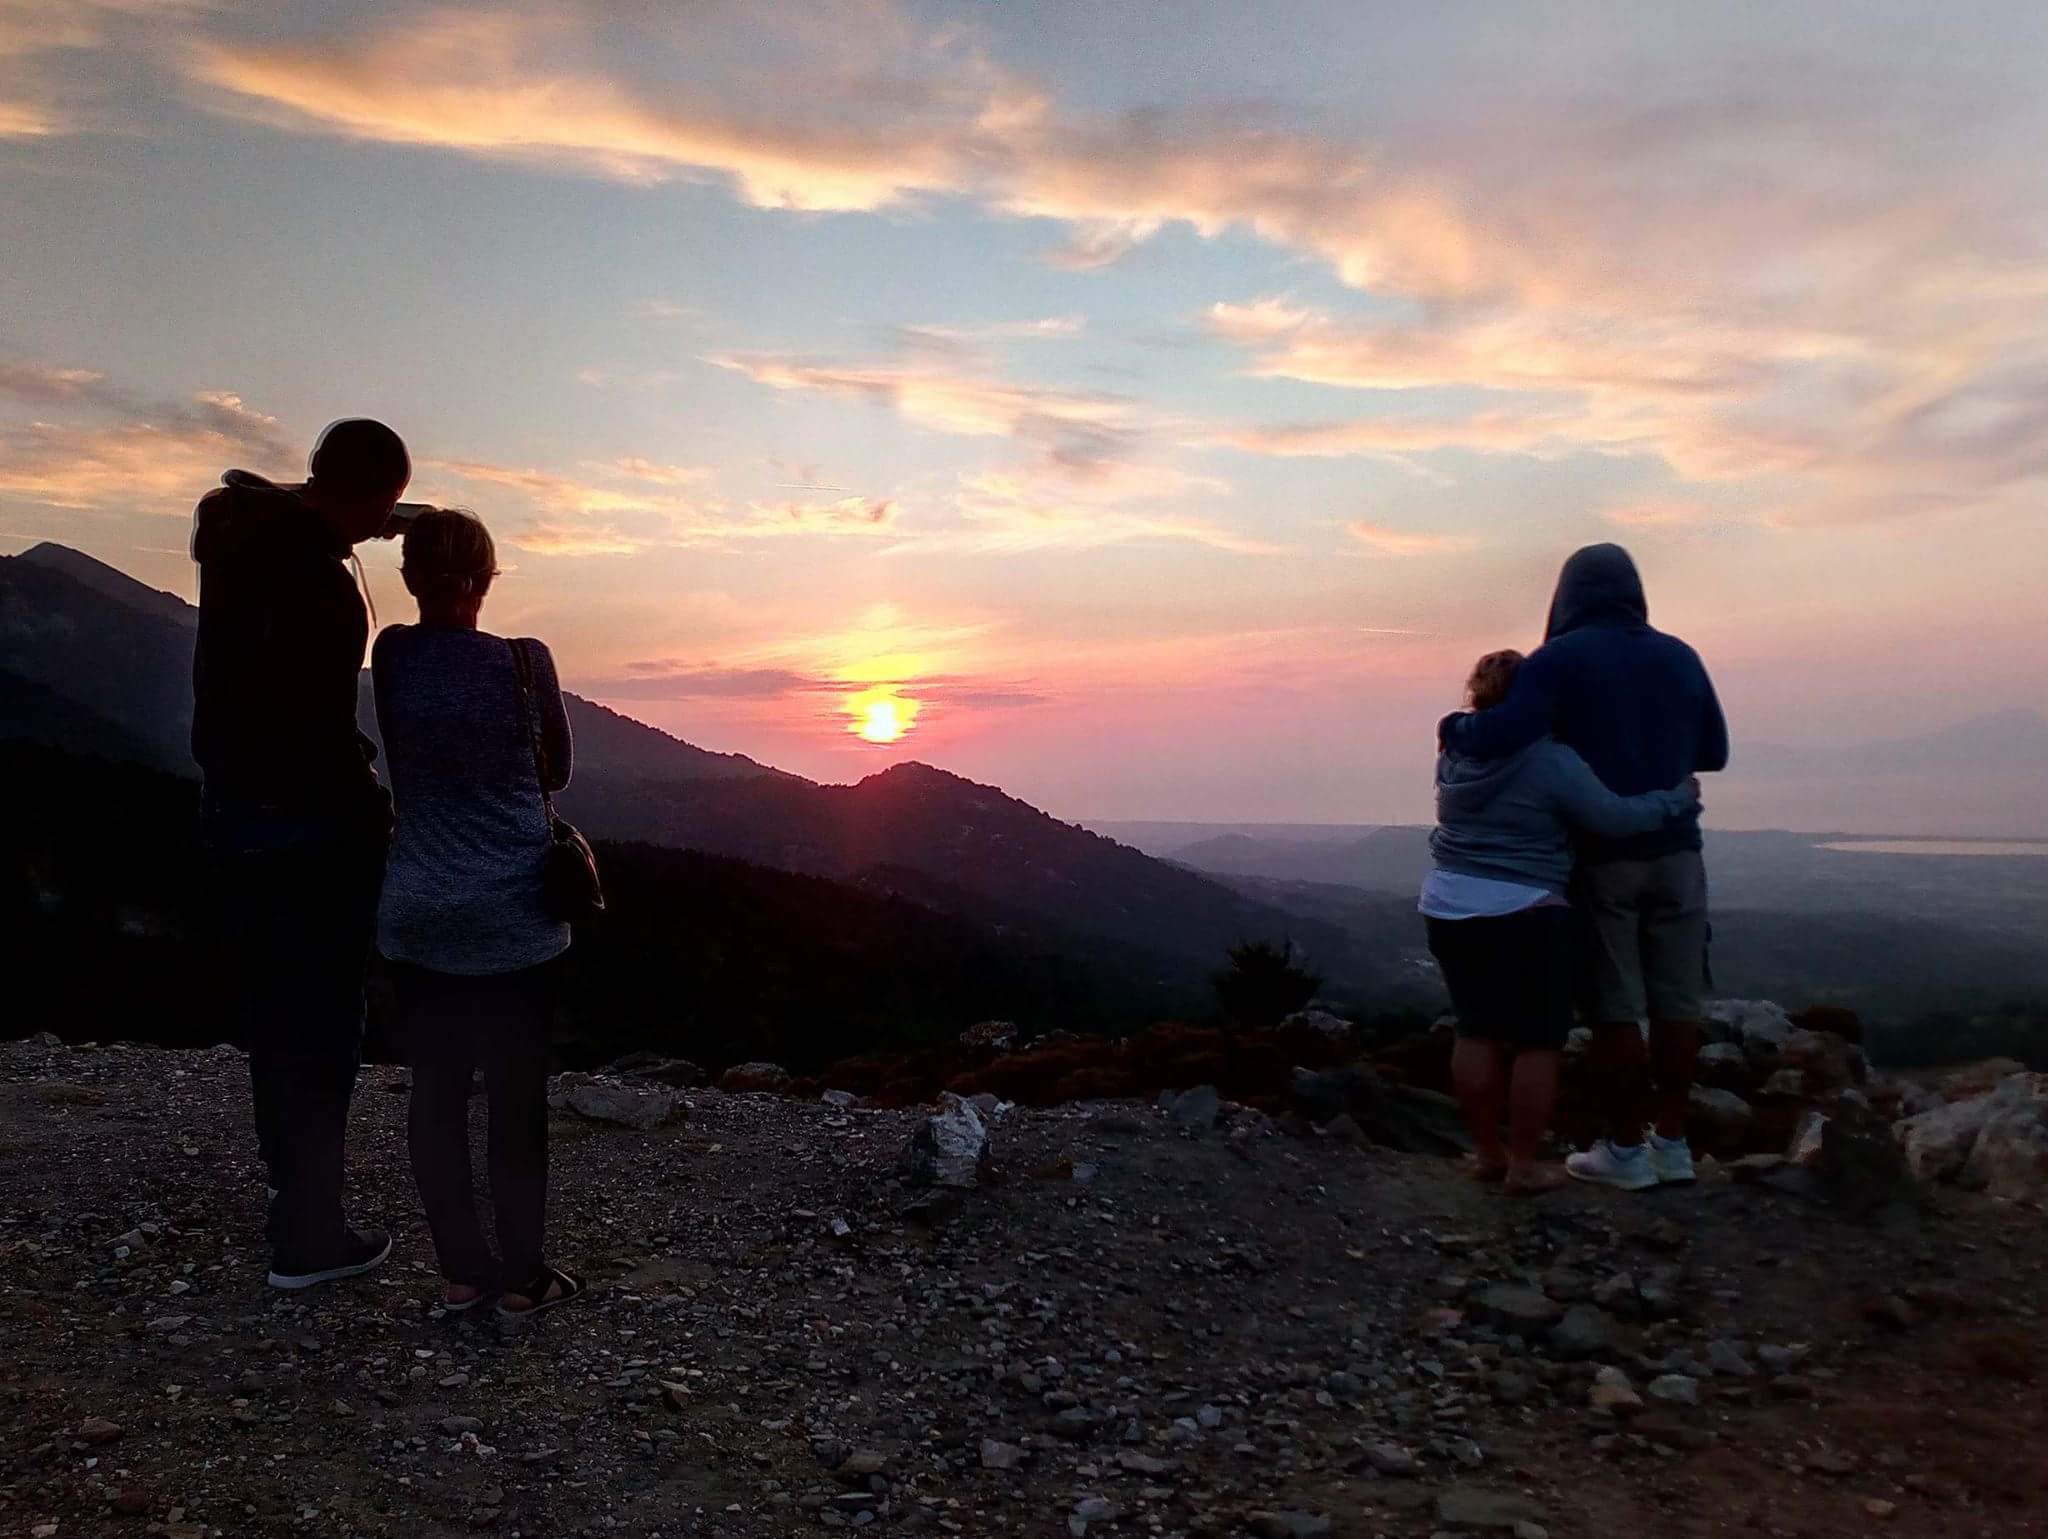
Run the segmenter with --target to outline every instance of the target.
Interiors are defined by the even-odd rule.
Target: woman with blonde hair
[[[1562,1048],[1571,1028],[1580,956],[1577,926],[1568,899],[1575,830],[1615,837],[1652,831],[1699,811],[1698,782],[1627,798],[1609,792],[1577,753],[1548,737],[1497,760],[1477,760],[1445,750],[1436,767],[1438,823],[1430,841],[1435,866],[1425,882],[1419,905],[1457,1017],[1453,1082],[1476,1147],[1479,1175],[1522,1195],[1550,1190],[1565,1180],[1563,1168],[1537,1160],[1555,1101]],[[1505,698],[1523,659],[1519,652],[1501,651],[1482,656],[1466,681],[1467,704],[1485,711]]]
[[[543,1242],[547,1165],[546,1083],[552,1010],[570,927],[550,914],[541,877],[551,838],[544,794],[566,787],[571,771],[571,737],[551,655],[537,639],[504,639],[480,629],[480,610],[497,571],[493,540],[481,521],[468,511],[436,509],[419,514],[404,536],[402,576],[419,605],[419,624],[390,626],[380,635],[371,654],[376,707],[394,790],[396,825],[379,912],[378,949],[392,965],[402,1041],[413,1064],[409,1151],[446,1285],[444,1308],[465,1311],[495,1295],[504,1316],[534,1315],[577,1297],[583,1284],[545,1260]],[[497,1252],[486,1241],[472,1189],[467,1119],[472,1075],[483,1073],[489,1112],[488,1163]]]

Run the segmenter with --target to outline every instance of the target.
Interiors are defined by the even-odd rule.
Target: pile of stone
[[[1955,1183],[2015,1201],[2048,1198],[2048,1078],[2010,1060],[1992,1060],[1921,1083],[1876,1071],[1866,1062],[1857,1018],[1846,1010],[1824,1007],[1793,1016],[1770,1002],[1728,1000],[1710,1006],[1689,1125],[1696,1148],[1737,1164],[1739,1174],[1754,1175],[1854,1206],[1874,1206],[1908,1184]],[[1805,1175],[1787,1177],[1770,1166],[1776,1156]]]
[[[1948,1181],[2006,1199],[2036,1201],[2048,1196],[2048,1074],[2030,1073],[2015,1064],[1993,1079],[1979,1069],[1956,1074],[1942,1084],[1942,1103],[1904,1118],[1896,1127],[1907,1166],[1920,1181]]]
[[[1260,1034],[1172,1024],[1119,1040],[1056,1032],[1025,1042],[1015,1024],[993,1020],[971,1027],[951,1046],[845,1060],[817,1078],[799,1077],[772,1063],[737,1064],[717,1077],[722,1091],[823,1098],[835,1106],[938,1105],[905,1162],[916,1184],[958,1189],[987,1175],[985,1122],[999,1104],[1058,1105],[1077,1101],[1149,1099],[1186,1132],[1222,1126],[1240,1135],[1276,1131],[1419,1153],[1456,1154],[1470,1147],[1448,1089],[1453,1020],[1360,1057],[1354,1024],[1313,1007]],[[1996,1059],[1925,1083],[1873,1070],[1855,1013],[1826,1005],[1791,1014],[1772,1001],[1712,1001],[1703,1024],[1688,1126],[1695,1150],[1749,1179],[1863,1211],[1907,1199],[1925,1183],[1954,1183],[2015,1201],[2048,1199],[2048,1076]],[[553,1103],[595,1120],[652,1127],[688,1111],[675,1087],[702,1085],[707,1077],[695,1064],[643,1054],[613,1065],[602,1078],[563,1076]],[[1594,1095],[1584,1059],[1591,1035],[1582,1029],[1568,1043],[1559,1128],[1568,1142],[1582,1142]]]

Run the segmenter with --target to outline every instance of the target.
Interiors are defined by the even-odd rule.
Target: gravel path
[[[552,1233],[558,1258],[594,1281],[589,1300],[508,1334],[492,1318],[444,1317],[403,1153],[403,1071],[366,1069],[354,1124],[353,1205],[399,1235],[393,1261],[371,1278],[291,1297],[266,1289],[257,1234],[262,1193],[236,1054],[0,1044],[0,1539],[114,1535],[790,1535],[831,1527],[1032,1535],[1391,1535],[2048,1534],[2041,1216],[1945,1193],[1939,1211],[1874,1229],[1723,1179],[1641,1201],[1579,1191],[1520,1205],[1469,1184],[1449,1163],[1285,1135],[1254,1113],[1192,1135],[1149,1106],[1099,1104],[1007,1112],[993,1129],[999,1181],[919,1216],[895,1169],[920,1114],[694,1090],[685,1121],[637,1133],[557,1115]]]

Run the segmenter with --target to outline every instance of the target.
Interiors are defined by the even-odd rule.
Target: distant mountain
[[[41,692],[14,690],[0,732],[9,739],[48,740],[53,711],[70,717],[66,733],[78,731],[87,718],[96,718],[120,734],[121,746],[108,749],[119,757],[133,752],[154,767],[190,773],[191,665],[197,611],[174,596],[149,588],[90,558],[61,546],[44,544],[16,557],[0,557],[0,670]]]
[[[2048,772],[2048,715],[2028,709],[2011,709],[1978,716],[1935,730],[1911,735],[1828,747],[1792,747],[1774,744],[1745,745],[1741,750],[1741,767],[1745,773],[1766,776],[1844,776],[1905,775],[1948,770],[1977,773]]]
[[[53,542],[42,542],[20,553],[15,559],[51,571],[63,573],[82,585],[137,611],[193,628],[197,625],[197,610],[177,594],[152,588],[116,568],[75,549]]]
[[[1362,987],[1372,981],[1346,968],[1351,949],[1339,931],[1233,892],[1212,880],[1054,818],[998,790],[916,762],[898,765],[851,786],[820,785],[792,776],[623,785],[579,781],[563,799],[565,811],[604,836],[704,849],[784,869],[859,880],[946,904],[945,894],[968,895],[995,917],[1040,930],[1086,933],[1145,950],[1184,981],[1217,964],[1228,946],[1246,938],[1292,939],[1313,951],[1334,976]]]
[[[576,773],[562,809],[593,837],[693,849],[891,893],[1155,982],[1195,998],[1228,946],[1244,939],[1291,939],[1309,950],[1335,986],[1367,994],[1382,980],[1343,931],[1230,890],[1212,879],[1056,819],[997,790],[921,764],[903,764],[850,786],[821,785],[735,755],[710,752],[572,695],[567,699],[576,743]],[[106,722],[124,736],[100,735],[105,757],[146,756],[144,761],[189,775],[190,665],[196,610],[75,552],[46,545],[24,556],[0,559],[0,667],[35,687],[7,700],[0,738],[90,745],[93,722]],[[375,731],[364,681],[362,724]]]
[[[693,852],[600,844],[614,913],[578,937],[566,979],[564,1059],[584,1066],[636,1048],[682,1054],[712,1067],[764,1057],[805,1073],[857,1051],[949,1040],[966,1024],[995,1015],[1034,1028],[1104,1029],[1148,1020],[1178,1004],[1170,995],[903,899]],[[202,944],[195,784],[160,771],[16,743],[0,743],[0,778],[35,816],[0,825],[0,969],[10,982],[0,1038],[51,1029],[73,1040],[119,1038],[185,1046],[218,1042],[231,1024]],[[372,985],[373,1052],[385,1019],[382,988]]]
[[[1322,841],[1233,833],[1195,842],[1173,851],[1170,859],[1201,871],[1230,876],[1253,876],[1291,882],[1344,884],[1382,891],[1414,891],[1429,868],[1428,830],[1412,827],[1376,827],[1356,836]]]
[[[705,750],[573,693],[563,691],[575,752],[577,790],[610,797],[631,796],[644,785],[686,781],[795,777],[741,755]],[[366,670],[359,687],[358,716],[363,730],[380,744],[370,680]]]

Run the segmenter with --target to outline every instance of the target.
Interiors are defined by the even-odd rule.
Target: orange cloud
[[[0,496],[63,510],[189,514],[194,502],[231,466],[289,474],[299,455],[276,419],[251,408],[232,392],[200,392],[185,401],[149,401],[130,395],[94,371],[17,361],[0,363],[0,395],[41,413],[55,408],[66,420],[29,419],[0,422]]]
[[[66,120],[51,107],[24,101],[0,99],[0,139],[45,137],[60,132]]]
[[[740,354],[712,357],[709,362],[744,374],[755,382],[775,389],[808,391],[878,402],[918,425],[957,435],[1012,437],[1053,444],[1065,439],[1094,440],[1135,431],[1138,419],[1130,402],[1115,396],[1082,394],[1030,387],[917,364],[846,366],[808,363],[770,355]]]
[[[1478,389],[1521,397],[1462,418],[1234,427],[1203,441],[1260,453],[1418,455],[1436,448],[1653,455],[1687,480],[1787,479],[1779,505],[1829,518],[1981,503],[2037,478],[2042,427],[1992,402],[1992,382],[2037,376],[2048,363],[2041,308],[2048,272],[2024,172],[1984,156],[1957,175],[1967,113],[1872,122],[1864,86],[1843,70],[1779,91],[1746,76],[1670,94],[1649,110],[1622,89],[1600,99],[1507,101],[1455,132],[1407,133],[1396,119],[1371,147],[1267,111],[1209,103],[1118,113],[1076,109],[978,55],[965,28],[922,36],[887,6],[852,13],[776,12],[769,47],[738,45],[720,17],[632,33],[634,71],[611,65],[584,13],[445,8],[362,32],[291,44],[209,41],[185,52],[182,66],[219,109],[305,131],[533,161],[638,181],[717,179],[750,205],[803,211],[888,209],[942,195],[1062,227],[1047,260],[1076,269],[1107,265],[1169,227],[1212,239],[1234,230],[1315,260],[1402,320],[1367,324],[1274,298],[1212,309],[1213,334],[1251,351],[1250,372],[1352,390]],[[1129,403],[914,368],[846,369],[734,356],[759,383],[879,399],[922,427],[1027,440],[1050,454],[1129,461]],[[20,127],[36,126],[35,95],[6,91]],[[924,328],[931,342],[967,341],[960,329]]]
[[[1774,522],[1860,521],[1976,504],[2048,472],[2048,419],[2035,384],[2048,376],[2048,337],[2015,307],[2011,331],[1990,343],[1968,335],[1920,340],[1829,333],[1800,324],[1616,314],[1594,309],[1447,308],[1425,323],[1385,325],[1345,321],[1278,300],[1212,307],[1206,322],[1215,335],[1253,350],[1251,373],[1379,394],[1478,387],[1503,403],[1462,417],[1424,417],[1392,411],[1347,421],[1209,427],[1189,441],[1270,455],[1418,455],[1441,449],[1550,455],[1578,451],[1655,456],[1681,477],[1695,482],[1784,481],[1770,493]]]
[[[218,91],[222,105],[294,128],[525,159],[561,161],[632,181],[723,175],[744,200],[757,206],[801,210],[874,210],[920,193],[952,188],[961,181],[963,148],[931,120],[958,122],[945,101],[923,116],[900,100],[855,119],[808,120],[782,99],[772,108],[720,106],[698,91],[658,102],[600,71],[571,64],[582,43],[565,21],[546,22],[523,14],[446,8],[426,19],[363,37],[304,45],[207,44],[193,51],[188,69],[197,81]]]

